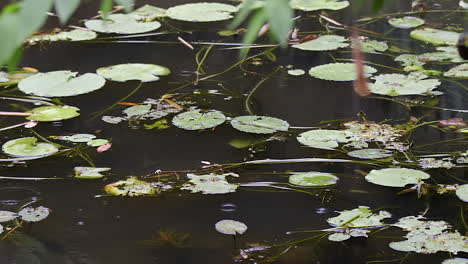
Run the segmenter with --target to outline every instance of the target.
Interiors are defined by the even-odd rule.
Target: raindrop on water
[[[316,211],[317,214],[322,214],[326,213],[327,209],[325,208],[318,208]]]
[[[234,204],[230,203],[226,203],[221,205],[221,209],[219,210],[226,212],[233,212],[237,210],[237,206]]]

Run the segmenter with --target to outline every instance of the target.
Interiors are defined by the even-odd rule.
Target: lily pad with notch
[[[138,80],[144,82],[150,82],[160,80],[159,76],[164,76],[170,74],[171,72],[169,69],[163,66],[153,64],[131,63],[126,64],[122,64],[99,68],[96,70],[97,74],[109,80],[123,82],[131,80]]]
[[[196,130],[212,128],[218,126],[226,121],[226,116],[222,112],[215,110],[203,110],[197,109],[190,111],[186,112],[176,115],[172,120],[173,125],[180,128],[187,130]]]
[[[31,207],[27,207],[22,209],[18,214],[21,219],[28,222],[38,222],[48,217],[50,213],[50,209],[42,206],[40,206],[35,208]]]
[[[296,172],[292,174],[289,178],[289,183],[295,185],[307,187],[325,187],[335,185],[339,179],[339,178],[331,173],[327,173],[311,171],[309,172]]]
[[[238,221],[232,220],[221,220],[215,224],[215,227],[217,231],[223,234],[232,235],[242,234],[248,229],[246,225],[243,223]]]
[[[8,141],[2,145],[2,151],[9,155],[16,157],[21,157],[42,156],[47,156],[52,154],[58,152],[58,148],[54,145],[49,143],[37,142],[37,137],[23,137],[25,138],[20,138]]]
[[[331,10],[338,10],[343,9],[349,6],[350,3],[348,1],[334,0],[293,0],[290,2],[290,6],[294,9],[296,9],[304,11],[312,11],[324,9]]]
[[[105,177],[105,175],[101,174],[101,172],[105,172],[111,170],[111,168],[107,168],[89,167],[75,167],[74,170],[75,173],[74,178],[83,179],[99,179]]]
[[[128,14],[110,14],[104,19],[98,19],[88,20],[85,22],[85,26],[90,29],[97,32],[104,33],[130,34],[133,34],[149,32],[157,29],[162,26],[159,22],[155,21],[147,22],[137,19],[134,15]]]
[[[289,123],[286,121],[277,118],[265,116],[240,116],[231,120],[231,125],[236,129],[244,132],[260,134],[269,134],[274,133],[280,131],[288,131],[289,127]]]
[[[351,44],[347,43],[348,39],[344,37],[336,35],[323,35],[315,39],[300,44],[296,44],[291,47],[295,48],[310,51],[320,51],[335,50],[341,48],[347,47]]]
[[[425,24],[425,20],[421,19],[421,18],[409,16],[404,16],[406,17],[398,18],[393,18],[389,20],[388,21],[389,24],[394,27],[399,28],[405,29],[418,27],[424,24]]]
[[[32,114],[25,119],[36,121],[43,122],[50,122],[63,120],[70,119],[76,117],[80,115],[79,108],[74,107],[70,106],[58,106],[55,105],[51,106],[43,106],[35,108],[29,112]]]
[[[459,33],[450,31],[436,29],[428,28],[422,28],[424,29],[419,29],[413,30],[410,34],[410,36],[416,39],[436,45],[456,45],[460,35]]]
[[[429,179],[430,175],[422,171],[417,170],[413,169],[401,168],[387,168],[383,169],[373,170],[366,175],[365,178],[368,182],[379,185],[383,186],[394,187],[403,187],[409,184],[417,184],[425,179]]]
[[[52,42],[57,41],[80,41],[96,39],[97,35],[94,31],[90,30],[78,29],[74,29],[70,31],[62,31],[55,34],[47,34],[37,35],[30,38],[26,41],[30,44],[36,44],[37,42],[48,41]]]
[[[339,146],[338,142],[339,143],[346,143],[350,141],[349,137],[350,135],[346,131],[336,130],[319,129],[315,130],[312,130],[301,133],[296,139],[302,144],[310,147],[322,149],[331,150]]]
[[[369,84],[369,88],[372,93],[392,96],[407,95],[415,95],[432,94],[434,89],[435,89],[442,83],[436,79],[425,79],[429,76],[422,74],[412,74],[407,75],[401,74],[382,74],[371,78],[375,80],[375,82]]]
[[[194,3],[184,4],[172,7],[167,10],[167,16],[172,19],[176,20],[192,22],[210,22],[226,20],[230,19],[233,17],[232,13],[238,12],[238,7],[226,4],[220,3],[207,3],[203,2],[201,3]]]
[[[313,67],[309,70],[309,74],[313,77],[325,80],[340,81],[354,81],[357,77],[356,65],[353,63],[329,63],[331,64],[326,64]],[[374,68],[369,66],[364,66],[364,71],[366,76],[369,77],[378,71]]]

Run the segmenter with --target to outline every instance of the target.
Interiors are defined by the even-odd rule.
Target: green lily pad
[[[173,125],[180,128],[188,130],[196,130],[212,128],[218,126],[226,121],[226,117],[222,112],[214,110],[205,111],[203,110],[198,109],[182,113],[175,116],[172,121]]]
[[[328,236],[328,240],[336,242],[339,242],[347,240],[352,237],[351,236],[351,235],[344,233],[334,233]]]
[[[456,194],[459,199],[465,202],[468,202],[468,184],[464,184],[464,185],[459,186],[456,191]]]
[[[387,168],[385,169],[373,170],[366,175],[365,178],[368,182],[379,185],[391,187],[403,187],[409,184],[417,184],[422,180],[430,178],[430,175],[422,171],[412,169],[402,168]]]
[[[346,154],[352,157],[363,159],[377,159],[389,157],[393,155],[392,151],[387,150],[383,149],[360,149],[362,150],[357,150],[349,152]]]
[[[38,222],[48,217],[50,213],[50,209],[42,206],[40,206],[36,208],[30,207],[23,208],[18,214],[21,218],[23,220],[29,222]]]
[[[437,52],[423,53],[425,54],[417,55],[417,57],[418,61],[423,62],[427,62],[438,61],[440,62],[449,60],[456,63],[463,62],[464,62],[464,59],[460,56],[456,47],[454,46],[444,46],[440,47],[436,47]]]
[[[94,31],[89,30],[77,29],[73,29],[75,30],[67,31],[68,32],[63,31],[55,34],[45,34],[34,36],[28,39],[27,42],[30,44],[36,44],[37,42],[46,41],[80,41],[96,39],[97,35]]]
[[[109,141],[105,139],[94,139],[88,142],[87,143],[88,146],[94,147],[98,147],[109,143]]]
[[[375,80],[375,83],[370,83],[369,88],[372,93],[392,96],[407,95],[414,95],[429,94],[441,84],[439,80],[435,79],[424,79],[428,77],[425,75],[420,75],[412,74],[408,75],[398,74],[382,74],[371,78]]]
[[[452,259],[447,259],[442,262],[441,264],[468,264],[468,259],[466,258],[450,258]]]
[[[444,73],[444,76],[450,77],[463,78],[468,78],[468,63],[466,63],[454,67],[452,68],[448,71]]]
[[[331,173],[327,173],[311,171],[312,172],[304,172],[292,173],[294,174],[289,177],[289,183],[295,185],[307,187],[323,187],[328,186],[335,185],[339,179],[339,178],[332,174]]]
[[[75,167],[74,170],[75,174],[74,176],[75,178],[84,179],[97,179],[102,178],[105,176],[100,172],[105,172],[111,170],[111,168],[106,168],[88,167]]]
[[[57,106],[44,106],[35,108],[29,112],[33,113],[25,119],[36,121],[43,122],[59,121],[69,119],[76,117],[80,115],[78,108],[70,106]]]
[[[381,211],[377,214],[372,212],[369,207],[365,206],[358,206],[360,207],[350,210],[338,211],[339,215],[338,216],[327,219],[327,221],[330,225],[340,227],[366,227],[379,226],[383,225],[382,220],[386,218],[390,218],[391,214],[386,211]]]
[[[72,142],[79,143],[85,143],[90,141],[97,137],[96,136],[92,134],[73,134],[75,135],[67,136],[62,136],[58,137],[58,139]]]
[[[221,220],[215,224],[215,227],[217,231],[223,234],[232,235],[242,234],[247,230],[247,226],[243,223],[238,221],[232,220]]]
[[[410,34],[410,36],[416,39],[434,44],[435,45],[456,45],[457,42],[460,35],[459,33],[455,32],[435,29],[429,28],[425,28],[423,29],[419,29],[413,30]]]
[[[305,71],[301,69],[292,69],[287,71],[289,75],[297,76],[304,75],[305,73]]]
[[[335,50],[341,48],[348,47],[349,45],[347,38],[341,37],[343,36],[333,35],[323,35],[313,40],[304,43],[292,45],[294,46],[291,47],[303,50],[314,51],[320,51]]]
[[[214,174],[214,173],[203,175],[189,174],[186,175],[189,179],[189,183],[179,189],[185,190],[189,190],[193,193],[200,192],[204,194],[223,194],[228,193],[235,192],[239,185],[240,184],[234,184],[227,182],[226,177],[231,176],[238,177],[238,175],[232,173],[220,174]]]
[[[99,68],[96,70],[97,74],[109,80],[123,82],[130,80],[138,80],[144,82],[150,82],[160,80],[159,76],[162,76],[170,74],[170,70],[167,68],[159,65],[151,64],[131,63],[126,64],[122,64]]]
[[[132,106],[124,110],[123,113],[126,114],[127,118],[131,118],[130,117],[143,115],[149,113],[151,109],[151,105],[149,104],[144,104],[140,105]]]
[[[24,79],[19,82],[18,87],[24,93],[38,96],[53,97],[62,97],[79,95],[91,92],[99,89],[103,87],[105,83],[105,79],[97,74],[87,73],[77,77],[78,72],[64,71],[52,71],[54,72],[38,73]]]
[[[343,9],[349,6],[349,2],[347,1],[333,0],[293,0],[290,2],[290,6],[294,9],[296,9],[306,11],[312,11],[324,9],[331,10],[338,10]]]
[[[16,219],[18,216],[18,214],[14,212],[8,211],[0,211],[0,223],[7,222]]]
[[[409,54],[403,54],[398,56],[395,59],[395,61],[402,63],[403,66],[405,66],[404,70],[407,71],[418,71],[423,70],[423,65],[427,63],[424,61],[420,61],[419,59],[419,55]]]
[[[331,64],[326,64],[313,67],[309,70],[309,74],[313,77],[325,80],[342,81],[352,81],[357,78],[356,65],[353,63],[329,63]],[[378,71],[374,68],[369,66],[364,66],[364,70],[367,77],[371,77],[370,76]]]
[[[101,120],[107,123],[113,124],[117,124],[127,119],[122,117],[108,116],[102,116]]]
[[[150,5],[145,5],[141,7],[128,14],[136,19],[135,20],[148,22],[153,21],[158,18],[165,17],[167,16],[167,10],[162,8],[157,7]]]
[[[110,195],[121,196],[132,196],[154,195],[157,193],[156,188],[153,187],[152,184],[145,181],[138,180],[136,177],[129,177],[128,179],[119,181],[109,184],[104,187],[104,191]]]
[[[133,16],[129,14],[109,14],[106,19],[100,20],[88,20],[84,23],[86,27],[97,32],[106,33],[128,34],[132,34],[143,33],[151,31],[158,29],[161,25],[158,21],[146,22],[137,19]]]
[[[167,10],[167,16],[172,19],[177,20],[192,22],[209,22],[227,20],[233,17],[232,13],[239,11],[237,7],[231,5],[219,3],[191,3],[189,4],[185,4],[172,7]]]
[[[56,152],[58,152],[58,148],[52,144],[46,143],[38,143],[37,138],[33,137],[23,137],[25,138],[20,138],[8,141],[2,145],[2,150],[7,154],[13,156],[22,157],[37,156],[41,156],[50,155]]]
[[[231,125],[236,129],[244,132],[260,134],[269,134],[274,133],[280,131],[288,131],[289,127],[289,123],[283,120],[277,118],[265,116],[240,116],[231,120]]]
[[[397,18],[393,18],[387,21],[392,26],[397,28],[401,28],[405,29],[418,27],[424,24],[425,24],[425,20],[424,20],[420,18],[409,16],[405,16],[407,17]]]
[[[320,129],[316,130],[312,130],[301,133],[296,139],[302,144],[310,147],[330,150],[338,147],[338,143],[346,143],[350,141],[348,132],[337,130],[331,130]]]
[[[365,39],[360,41],[361,51],[367,53],[378,53],[385,52],[389,48],[387,43],[383,41],[371,40]]]

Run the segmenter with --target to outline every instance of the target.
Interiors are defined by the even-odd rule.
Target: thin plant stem
[[[244,106],[246,110],[250,115],[254,115],[254,113],[251,108],[251,102],[250,102],[253,95],[261,85],[275,74],[280,70],[280,67],[277,67],[273,72],[268,75],[255,85],[255,86],[248,94],[244,102]]]

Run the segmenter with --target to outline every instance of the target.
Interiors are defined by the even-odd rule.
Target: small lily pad
[[[393,18],[389,20],[388,19],[388,23],[394,27],[398,28],[402,28],[405,29],[418,27],[424,24],[425,24],[425,20],[424,20],[420,18],[409,16],[405,16],[407,17],[397,18]]]
[[[328,240],[338,242],[344,241],[349,239],[350,237],[351,239],[351,235],[344,233],[334,233],[328,236]]]
[[[366,175],[365,178],[368,182],[379,185],[391,187],[403,187],[409,184],[417,184],[422,180],[430,178],[430,175],[422,171],[412,169],[402,168],[387,168],[385,169],[373,170]]]
[[[109,141],[105,139],[94,139],[87,142],[88,147],[89,146],[94,147],[98,147],[109,143]]]
[[[148,22],[153,21],[158,18],[165,17],[167,16],[167,10],[162,8],[157,7],[150,5],[145,5],[135,10],[128,14],[140,21],[144,20],[142,21]]]
[[[383,149],[360,149],[362,150],[357,150],[349,152],[346,154],[352,157],[363,159],[377,159],[389,157],[393,155],[392,151],[387,150]]]
[[[412,74],[408,75],[400,74],[382,74],[371,78],[375,80],[375,83],[370,83],[369,88],[372,93],[393,96],[406,95],[429,94],[441,84],[439,80],[435,79],[425,79],[428,77],[425,75],[420,75]]]
[[[189,179],[189,183],[180,188],[183,190],[189,190],[193,193],[200,192],[204,194],[223,194],[228,193],[235,192],[239,185],[240,184],[234,184],[227,182],[226,177],[231,176],[238,177],[238,175],[233,173],[219,174],[214,174],[214,173],[203,175],[189,174],[186,175]]]
[[[305,71],[301,69],[292,69],[287,71],[289,75],[298,76],[305,74]]]
[[[151,105],[149,104],[144,104],[140,105],[132,106],[124,110],[123,113],[126,114],[127,118],[129,118],[135,116],[140,116],[149,113],[151,109]]]
[[[441,30],[429,28],[425,28],[423,29],[419,29],[413,30],[410,34],[410,36],[416,39],[434,44],[435,45],[456,45],[457,42],[459,38],[460,34],[456,32]]]
[[[330,173],[316,172],[312,171],[310,172],[301,172],[295,173],[289,177],[289,183],[295,185],[309,187],[321,187],[330,186],[336,184],[339,179],[339,178],[334,175]]]
[[[327,221],[330,225],[340,227],[366,227],[379,226],[383,225],[382,220],[386,218],[390,218],[391,214],[386,211],[381,211],[377,214],[372,212],[369,207],[365,206],[358,206],[360,207],[350,210],[338,211],[339,215],[338,216],[327,219]]]
[[[365,39],[360,41],[361,51],[367,53],[378,53],[385,52],[389,48],[387,43],[383,41],[380,41],[374,40]]]
[[[29,112],[33,113],[25,119],[36,121],[43,122],[48,122],[64,120],[69,119],[76,117],[80,115],[78,108],[70,106],[57,106],[44,106],[35,108]]]
[[[232,220],[221,220],[215,224],[215,227],[217,231],[223,234],[232,235],[242,234],[247,230],[247,226],[243,223],[238,221]]]
[[[104,187],[104,191],[110,195],[121,196],[132,196],[154,195],[157,193],[155,188],[152,185],[152,184],[145,181],[138,180],[136,177],[129,177],[128,179],[119,181],[109,184]]]
[[[45,41],[78,41],[91,40],[96,38],[97,34],[93,31],[92,30],[74,29],[75,30],[68,31],[64,31],[54,34],[45,34],[34,36],[28,39],[27,42],[30,44],[34,44],[38,42]]]
[[[236,129],[244,132],[260,134],[269,134],[274,133],[280,131],[288,131],[289,127],[289,123],[283,120],[277,118],[265,116],[240,116],[231,120],[231,125]]]
[[[67,136],[61,136],[57,139],[73,142],[78,143],[85,143],[90,141],[97,137],[96,136],[92,134],[73,134],[75,135]]]
[[[155,30],[159,28],[161,25],[158,21],[147,22],[139,20],[132,15],[128,14],[109,14],[106,19],[92,20],[88,20],[84,23],[86,27],[97,32],[106,33],[128,34],[132,34],[143,33]]]
[[[87,73],[77,77],[78,72],[64,71],[52,71],[54,72],[38,73],[24,79],[19,82],[18,87],[24,93],[38,96],[51,97],[62,97],[79,95],[91,92],[99,89],[103,87],[105,83],[105,79],[97,74]]]
[[[347,1],[335,0],[293,0],[290,2],[290,6],[294,9],[296,9],[306,11],[312,11],[324,9],[331,10],[338,10],[343,9],[349,6],[349,2]]]
[[[74,176],[75,178],[84,179],[97,179],[102,178],[105,176],[100,172],[105,172],[111,170],[111,168],[106,168],[88,167],[75,167],[74,170],[75,174]]]
[[[441,264],[468,264],[468,259],[466,258],[450,258],[452,259],[447,259],[442,262]],[[462,3],[461,1],[460,3]]]
[[[172,19],[177,20],[192,22],[211,22],[218,21],[227,20],[233,17],[232,13],[239,11],[237,7],[231,5],[219,3],[190,3],[172,7],[167,10],[167,16]]]
[[[303,50],[314,51],[320,51],[335,50],[341,48],[348,47],[349,45],[347,38],[341,37],[343,36],[333,35],[323,35],[313,40],[303,43],[294,45],[291,47]]]
[[[0,211],[0,223],[7,222],[16,219],[18,216],[18,214],[14,212],[8,211]]]
[[[170,70],[167,68],[159,65],[151,64],[131,63],[126,64],[122,64],[99,68],[96,70],[97,74],[109,80],[123,82],[130,80],[138,80],[144,82],[150,82],[159,80],[159,76],[162,76],[170,74]]]
[[[329,63],[331,64],[326,64],[313,67],[309,70],[309,74],[313,77],[325,80],[340,81],[354,81],[357,77],[356,65],[353,63]],[[369,66],[364,66],[364,70],[367,77],[371,77],[370,76],[378,71],[374,68]]]
[[[344,131],[336,130],[331,130],[320,129],[316,130],[312,130],[305,132],[301,133],[296,139],[302,144],[310,147],[330,150],[338,147],[338,143],[346,143],[350,141],[349,134]]]
[[[108,116],[102,116],[101,120],[102,120],[107,123],[113,124],[117,124],[127,119],[122,117]]]
[[[466,63],[454,67],[452,68],[448,71],[444,73],[444,76],[450,77],[463,78],[468,78],[468,63]]]
[[[205,111],[203,110],[198,109],[186,112],[177,115],[173,118],[172,123],[177,127],[188,130],[196,130],[212,128],[218,126],[226,121],[226,117],[222,112],[214,110]]]
[[[36,208],[30,207],[23,208],[18,214],[21,218],[23,220],[29,222],[38,222],[48,217],[50,213],[50,209],[42,206],[40,206]]]
[[[20,138],[8,141],[2,145],[2,150],[7,154],[13,156],[19,157],[38,156],[43,156],[52,154],[58,152],[58,148],[52,144],[46,143],[38,143],[37,138],[33,137],[23,137],[25,138]]]
[[[456,191],[456,194],[459,199],[465,202],[468,202],[468,184],[464,184],[464,185],[459,186]]]

